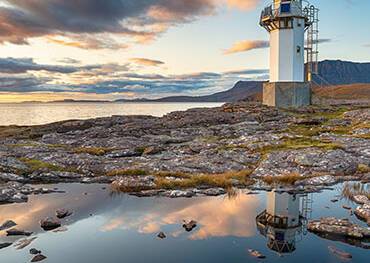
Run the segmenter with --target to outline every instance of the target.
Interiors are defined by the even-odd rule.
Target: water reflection
[[[300,195],[294,195],[286,193],[287,192],[282,193],[275,190],[267,193],[267,202],[266,209],[256,216],[257,227],[260,233],[267,238],[267,245],[269,249],[279,253],[292,253],[296,248],[296,242],[302,238],[303,230],[303,226],[307,218],[307,209],[303,210],[303,207],[310,201],[308,196],[301,197]],[[301,208],[301,200],[302,201],[302,207]]]
[[[216,197],[187,200],[162,200],[162,202],[156,204],[144,213],[140,215],[134,215],[126,210],[118,209],[110,216],[106,219],[106,223],[101,227],[101,231],[111,231],[119,229],[124,229],[135,230],[140,233],[150,234],[158,232],[164,227],[170,225],[180,225],[183,220],[196,220],[200,226],[192,232],[188,238],[194,240],[200,240],[212,237],[223,237],[227,236],[246,237],[255,235],[254,214],[257,209],[259,204],[259,200],[257,196],[240,195],[235,198]],[[183,233],[177,229],[168,234],[175,237]]]

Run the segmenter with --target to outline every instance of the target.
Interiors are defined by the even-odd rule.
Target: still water
[[[0,104],[0,126],[5,125],[35,125],[73,119],[85,119],[101,117],[108,117],[114,115],[151,115],[159,117],[173,111],[183,111],[191,108],[204,107],[215,107],[220,106],[224,103],[18,103],[20,104],[13,103],[11,104]]]
[[[81,263],[102,262],[106,263],[129,262],[159,262],[213,262],[252,262],[259,261],[248,254],[248,248],[257,249],[266,256],[265,262],[341,262],[338,258],[329,252],[328,246],[334,246],[352,254],[353,259],[345,262],[369,262],[370,250],[354,246],[338,241],[324,239],[305,231],[306,219],[315,219],[325,216],[334,216],[340,218],[350,217],[354,222],[364,225],[341,206],[345,205],[356,206],[344,198],[333,204],[330,199],[338,198],[341,186],[337,186],[338,189],[304,196],[262,192],[250,195],[242,192],[235,197],[200,197],[188,199],[150,198],[139,198],[121,194],[112,194],[109,188],[105,188],[101,185],[59,184],[55,186],[67,193],[32,196],[27,204],[0,205],[0,223],[11,218],[15,221],[20,229],[33,231],[36,238],[29,246],[19,250],[12,246],[0,250],[0,263],[16,263],[29,262],[32,257],[29,253],[29,248],[38,248],[48,259],[42,262],[63,263]],[[72,216],[61,221],[68,230],[64,232],[44,232],[39,225],[39,220],[47,216],[53,216],[57,208],[66,208],[74,211]],[[286,209],[290,217],[289,226],[273,227],[262,223],[255,218],[265,211],[279,210]],[[183,220],[197,220],[198,226],[190,232],[186,232],[182,227]],[[0,231],[0,242],[13,242],[20,238],[8,238]],[[155,236],[162,230],[168,237],[161,240]],[[285,207],[281,204],[290,204]]]

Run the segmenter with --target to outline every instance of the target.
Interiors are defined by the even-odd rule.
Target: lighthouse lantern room
[[[306,2],[306,0],[304,5],[302,0],[273,0],[273,3],[265,8],[262,12],[260,21],[260,25],[266,29],[270,35],[270,82],[265,83],[263,91],[263,103],[270,106],[283,107],[299,107],[311,104],[311,76],[317,69],[318,39],[318,9]],[[305,54],[307,55],[305,62]]]

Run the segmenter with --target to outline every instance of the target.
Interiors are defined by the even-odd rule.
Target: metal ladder
[[[306,73],[306,80],[311,83],[313,74],[318,74],[318,63],[319,47],[318,49],[319,41],[319,9],[312,5],[307,5],[303,11],[305,16],[308,20],[309,25],[306,29],[306,43],[305,47],[306,53],[306,66],[307,64]]]

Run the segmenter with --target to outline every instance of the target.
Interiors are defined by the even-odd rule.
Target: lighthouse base
[[[311,105],[311,88],[309,82],[269,82],[264,84],[263,89],[263,104],[265,105],[282,108],[295,108],[303,106]]]

